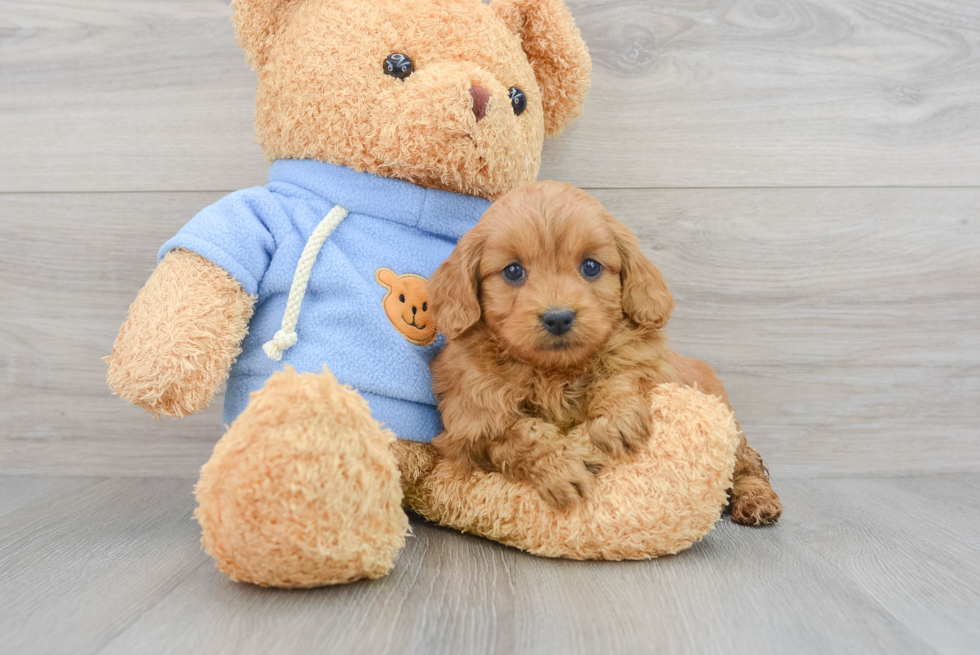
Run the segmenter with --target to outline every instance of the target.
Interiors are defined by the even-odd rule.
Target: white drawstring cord
[[[263,349],[270,359],[276,361],[281,360],[283,352],[296,344],[299,338],[295,330],[300,310],[314,263],[324,242],[347,216],[349,212],[338,204],[330,211],[313,231],[304,247],[293,278],[281,326],[272,339],[263,345]]]

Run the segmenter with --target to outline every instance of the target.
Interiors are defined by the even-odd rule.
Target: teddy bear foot
[[[498,473],[463,475],[429,445],[402,441],[392,446],[401,467],[406,502],[425,519],[548,557],[615,560],[650,558],[680,552],[702,538],[720,518],[730,488],[739,434],[733,413],[720,399],[677,384],[660,385],[651,399],[652,431],[650,442],[631,456],[609,461],[596,476],[593,497],[566,511],[549,506],[531,485],[510,483]]]
[[[388,446],[395,437],[373,420],[366,402],[354,390],[341,386],[327,370],[320,374],[299,374],[290,367],[273,375],[263,389],[253,394],[248,406],[217,444],[209,462],[203,468],[195,492],[199,506],[194,514],[202,526],[202,547],[216,560],[217,568],[234,580],[279,587],[313,587],[384,576],[393,566],[408,529],[408,519],[401,506],[402,496],[397,463]]]

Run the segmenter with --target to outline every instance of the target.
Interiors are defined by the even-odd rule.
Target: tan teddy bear
[[[426,288],[426,279],[418,275],[410,274],[399,275],[390,269],[382,267],[375,272],[375,280],[388,291],[383,298],[384,309],[393,326],[409,341],[415,345],[426,346],[434,341],[437,333],[436,324],[429,314],[428,309],[429,297]]]
[[[272,164],[269,185],[236,192],[200,213],[160,250],[160,263],[130,308],[108,360],[108,382],[115,393],[157,415],[183,417],[205,408],[226,379],[225,432],[202,471],[196,490],[203,545],[229,577],[263,585],[314,586],[383,575],[393,566],[408,529],[402,500],[430,519],[550,556],[636,558],[678,551],[701,537],[719,517],[730,484],[737,433],[731,414],[717,400],[689,389],[663,388],[652,400],[658,420],[651,450],[601,472],[595,502],[568,514],[545,507],[533,490],[508,484],[495,474],[462,479],[435,457],[429,442],[442,429],[427,366],[441,344],[426,314],[424,283],[494,198],[537,177],[544,135],[557,135],[581,110],[589,82],[591,60],[562,0],[321,0],[234,0],[236,38],[258,76],[255,123],[259,141]]]

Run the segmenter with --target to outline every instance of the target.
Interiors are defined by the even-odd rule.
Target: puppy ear
[[[608,214],[607,218],[612,228],[622,262],[620,274],[622,289],[622,308],[624,313],[637,324],[648,327],[661,328],[665,326],[675,305],[672,294],[668,290],[664,276],[640,250],[636,236],[624,225]]]
[[[245,53],[246,59],[253,70],[257,71],[264,66],[267,60],[268,51],[291,6],[299,3],[295,0],[232,0],[233,23],[235,30],[237,43]]]
[[[544,120],[546,134],[553,137],[580,114],[590,85],[591,61],[586,44],[582,38],[570,12],[562,0],[493,0],[491,7],[510,29],[520,37],[525,54],[533,67],[537,81],[543,94]]]
[[[431,309],[438,331],[443,333],[447,338],[456,338],[480,320],[482,312],[479,301],[480,260],[483,242],[478,228],[474,228],[461,239],[452,253],[440,266],[430,278],[427,287],[431,303]]]

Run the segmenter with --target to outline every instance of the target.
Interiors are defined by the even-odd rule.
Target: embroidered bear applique
[[[381,267],[375,273],[375,281],[387,290],[382,302],[386,314],[393,326],[411,343],[420,346],[430,345],[436,338],[437,330],[429,311],[429,299],[426,287],[426,278],[410,273],[399,275],[389,268]]]

